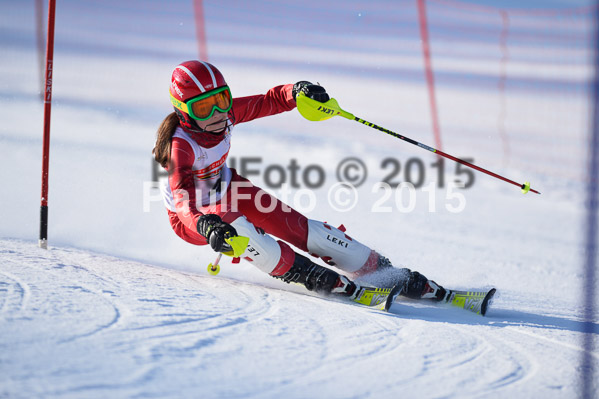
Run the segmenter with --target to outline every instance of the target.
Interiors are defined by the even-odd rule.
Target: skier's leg
[[[267,233],[279,238],[303,250],[321,258],[329,265],[333,265],[346,272],[351,273],[357,276],[377,270],[379,263],[379,254],[356,240],[351,238],[342,231],[325,223],[314,220],[310,220],[303,215],[239,175],[233,169],[233,176],[229,192],[233,192],[230,207],[245,215],[252,224],[263,229]]]
[[[363,269],[367,269],[372,271],[377,270],[379,255],[368,247],[348,235],[343,231],[328,224],[319,221],[308,219],[307,249],[309,253],[315,256],[320,257],[328,264],[355,275],[360,275],[359,271]]]
[[[398,284],[405,284],[403,295],[415,299],[427,299],[442,300],[445,295],[445,289],[418,272],[405,268],[394,268],[388,258],[382,256],[349,236],[343,231],[324,223],[308,219],[308,241],[307,246],[309,251],[314,254],[328,254],[321,257],[328,263],[334,265],[349,273],[352,278],[362,277],[364,282],[380,287],[392,287]]]
[[[303,215],[268,193],[238,174],[235,169],[231,169],[233,174],[231,184],[227,194],[228,207],[232,211],[241,213],[254,225],[262,229],[267,233],[276,237],[297,247],[302,250],[307,251],[306,243],[308,231],[307,220]]]
[[[259,268],[274,277],[279,278],[288,283],[292,282],[302,284],[309,290],[324,294],[334,293],[350,296],[356,292],[356,284],[348,278],[334,271],[314,263],[307,258],[294,252],[287,244],[281,241],[276,241],[269,235],[255,228],[243,215],[231,223],[240,235],[250,237],[250,245],[242,256],[251,261]],[[445,289],[416,271],[405,268],[394,268],[388,259],[368,249],[368,259],[372,260],[374,254],[376,265],[374,269],[370,267],[371,273],[362,275],[365,282],[381,287],[391,287],[397,284],[404,284],[404,290],[402,295],[415,299],[430,299],[439,301],[443,299],[446,293]],[[329,255],[326,260],[342,262],[346,266],[364,265],[364,261],[353,262],[352,255],[357,257],[364,246],[354,240],[350,239],[344,249],[338,251],[336,247],[326,248]],[[340,231],[331,227],[330,237],[336,238]],[[327,241],[335,243],[341,241],[332,239]],[[350,248],[349,243],[355,243],[354,248]],[[315,221],[309,220],[310,226]],[[320,244],[319,251],[324,247]],[[351,276],[358,276],[354,272]],[[315,248],[309,243],[309,247]],[[358,266],[358,270],[364,268]]]
[[[246,250],[241,256],[250,261],[261,270],[288,283],[292,282],[302,284],[309,290],[327,295],[332,293],[349,296],[356,292],[356,285],[347,278],[327,268],[318,265],[312,262],[307,258],[296,253],[285,243],[281,241],[276,241],[269,235],[258,229],[241,215],[230,223],[236,230],[239,235],[249,237],[250,241]],[[224,219],[231,217],[229,213]]]
[[[277,270],[288,270],[294,262],[294,252],[287,244],[281,241],[276,241],[272,236],[268,235],[248,221],[246,217],[240,214],[233,218],[231,214],[222,215],[224,221],[231,224],[240,236],[244,236],[249,238],[249,244],[244,253],[240,256],[251,263],[262,271],[269,274],[273,273],[277,273]]]
[[[412,298],[434,298],[445,293],[444,289],[420,274],[405,268],[393,268],[389,260],[370,248],[349,236],[343,230],[319,221],[308,219],[303,215],[238,175],[234,169],[232,183],[243,183],[240,187],[234,188],[237,198],[230,200],[229,207],[236,207],[239,212],[246,216],[250,224],[258,226],[267,233],[283,239],[297,247],[323,259],[327,263],[349,273],[351,279],[369,275],[366,281],[382,287],[391,287],[400,282],[406,282],[406,295]],[[331,272],[343,279],[348,279],[331,270],[315,264],[304,257],[293,252],[286,243],[278,240],[278,252],[273,237],[262,234],[262,240],[273,240],[262,249],[269,248],[273,256],[263,262],[257,259],[262,255],[254,255],[256,265],[264,271],[276,277],[280,277],[285,281],[291,282],[296,275],[298,279],[310,289],[310,285],[311,267],[321,268],[322,276],[332,276]],[[254,226],[246,233],[254,235],[253,242],[260,243]],[[240,215],[232,212],[228,218],[235,220]],[[330,281],[328,277],[314,281]],[[227,221],[227,217],[223,215],[223,220]],[[318,283],[314,286],[318,291]]]

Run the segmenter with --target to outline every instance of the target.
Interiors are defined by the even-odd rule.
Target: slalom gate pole
[[[597,347],[596,335],[599,331],[594,321],[596,316],[597,304],[597,285],[596,281],[598,268],[597,260],[598,256],[597,239],[599,235],[597,224],[599,217],[599,86],[599,1],[595,0],[595,4],[593,27],[594,50],[593,54],[594,72],[592,83],[592,105],[589,109],[591,122],[587,164],[586,203],[586,219],[583,224],[585,233],[585,254],[583,262],[583,298],[581,303],[583,310],[582,338],[583,344],[579,369],[581,370],[580,393],[580,398],[590,398],[597,395],[596,387],[597,375],[597,363],[594,356]]]
[[[50,135],[51,104],[52,98],[53,59],[54,41],[55,13],[55,0],[49,0],[48,11],[48,26],[46,52],[45,87],[43,95],[44,101],[44,117],[43,140],[42,177],[40,220],[40,226],[39,247],[47,250],[48,210],[48,193],[49,181],[48,183],[49,167]]]
[[[342,109],[334,98],[332,98],[326,102],[322,103],[308,97],[303,93],[298,93],[296,100],[298,110],[303,117],[312,121],[320,121],[328,119],[338,115],[357,122],[380,131],[434,153],[476,170],[484,173],[506,182],[520,187],[524,195],[530,191],[540,195],[540,192],[531,188],[529,181],[521,184],[478,166],[431,147],[362,119]]]

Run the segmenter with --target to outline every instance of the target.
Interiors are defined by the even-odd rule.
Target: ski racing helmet
[[[180,63],[173,71],[169,90],[170,98],[181,124],[184,128],[193,132],[204,132],[194,120],[206,120],[213,116],[216,110],[227,114],[232,106],[232,97],[228,86],[221,72],[212,64],[201,61],[193,60]]]

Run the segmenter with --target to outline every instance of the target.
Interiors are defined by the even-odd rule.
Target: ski
[[[384,309],[385,311],[389,311],[389,309],[398,296],[402,293],[406,285],[402,284],[396,284],[391,290],[386,300],[386,303]]]
[[[488,291],[469,291],[447,290],[444,299],[438,302],[432,303],[447,303],[485,317],[485,315],[497,289],[493,288]],[[398,284],[392,288],[359,287],[357,293],[349,298],[356,303],[371,308],[383,311],[388,311],[392,304],[403,291],[405,286],[404,284]]]
[[[360,287],[356,295],[351,298],[352,301],[365,306],[379,310],[388,311],[395,298],[400,294],[403,288],[403,285],[396,285],[394,288],[390,288]]]
[[[448,290],[448,291],[443,302],[449,303],[454,306],[459,307],[480,315],[485,316],[489,306],[497,289],[493,288],[488,291],[458,291]]]

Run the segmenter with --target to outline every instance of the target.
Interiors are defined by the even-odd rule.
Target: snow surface
[[[464,23],[461,13],[443,14],[445,8],[429,6],[443,150],[456,156],[473,157],[476,163],[519,182],[529,180],[543,195],[523,194],[515,187],[477,172],[472,187],[459,191],[447,187],[457,176],[455,164],[445,162],[444,187],[436,186],[435,157],[423,150],[342,118],[311,124],[294,111],[236,127],[230,158],[261,157],[251,181],[266,188],[266,167],[298,162],[300,188],[270,190],[312,218],[345,225],[350,235],[389,257],[397,265],[414,269],[455,290],[496,287],[499,294],[485,319],[458,309],[405,300],[393,304],[390,315],[326,299],[268,277],[246,263],[223,262],[219,277],[208,276],[205,266],[216,257],[209,249],[189,246],[172,233],[157,189],[152,188],[152,150],[157,125],[171,109],[166,92],[173,66],[198,55],[191,2],[131,1],[80,2],[63,0],[57,7],[50,169],[49,251],[37,249],[43,108],[39,98],[39,61],[36,50],[34,2],[3,2],[0,23],[0,182],[0,397],[332,397],[578,397],[584,321],[583,262],[584,195],[589,103],[585,83],[591,74],[589,42],[559,42],[534,46],[521,38],[547,35],[548,17],[512,17],[509,62],[502,63],[500,14],[485,15],[482,21],[492,32],[472,40],[435,29],[435,22]],[[414,2],[275,2],[209,2],[204,2],[210,59],[223,71],[235,96],[256,94],[278,84],[306,80],[321,82],[347,111],[427,144],[434,145]],[[368,178],[357,191],[359,199],[351,212],[336,211],[327,199],[341,159],[358,156],[369,168]],[[399,160],[403,170],[391,180],[400,181],[409,158],[418,158],[425,166],[425,185],[414,193],[414,209],[406,212],[410,193],[404,190],[400,205],[374,186],[393,171],[381,161],[389,157]],[[589,34],[590,20],[574,16],[557,18],[556,38]],[[311,164],[324,168],[326,184],[309,191],[300,176]],[[505,90],[498,89],[503,70],[507,73]],[[597,369],[599,353],[595,347],[591,355]],[[597,331],[599,314],[589,320]]]
[[[9,397],[223,397],[389,397],[400,394],[429,397],[539,396],[572,397],[576,391],[576,365],[581,350],[576,341],[583,327],[565,303],[546,306],[543,301],[518,292],[504,293],[489,317],[484,318],[459,309],[423,306],[413,300],[394,304],[389,314],[254,284],[167,269],[70,248],[37,249],[34,243],[3,239],[0,243],[2,258],[0,315],[2,322],[2,369],[0,394]],[[531,301],[522,306],[516,304],[525,299]]]

